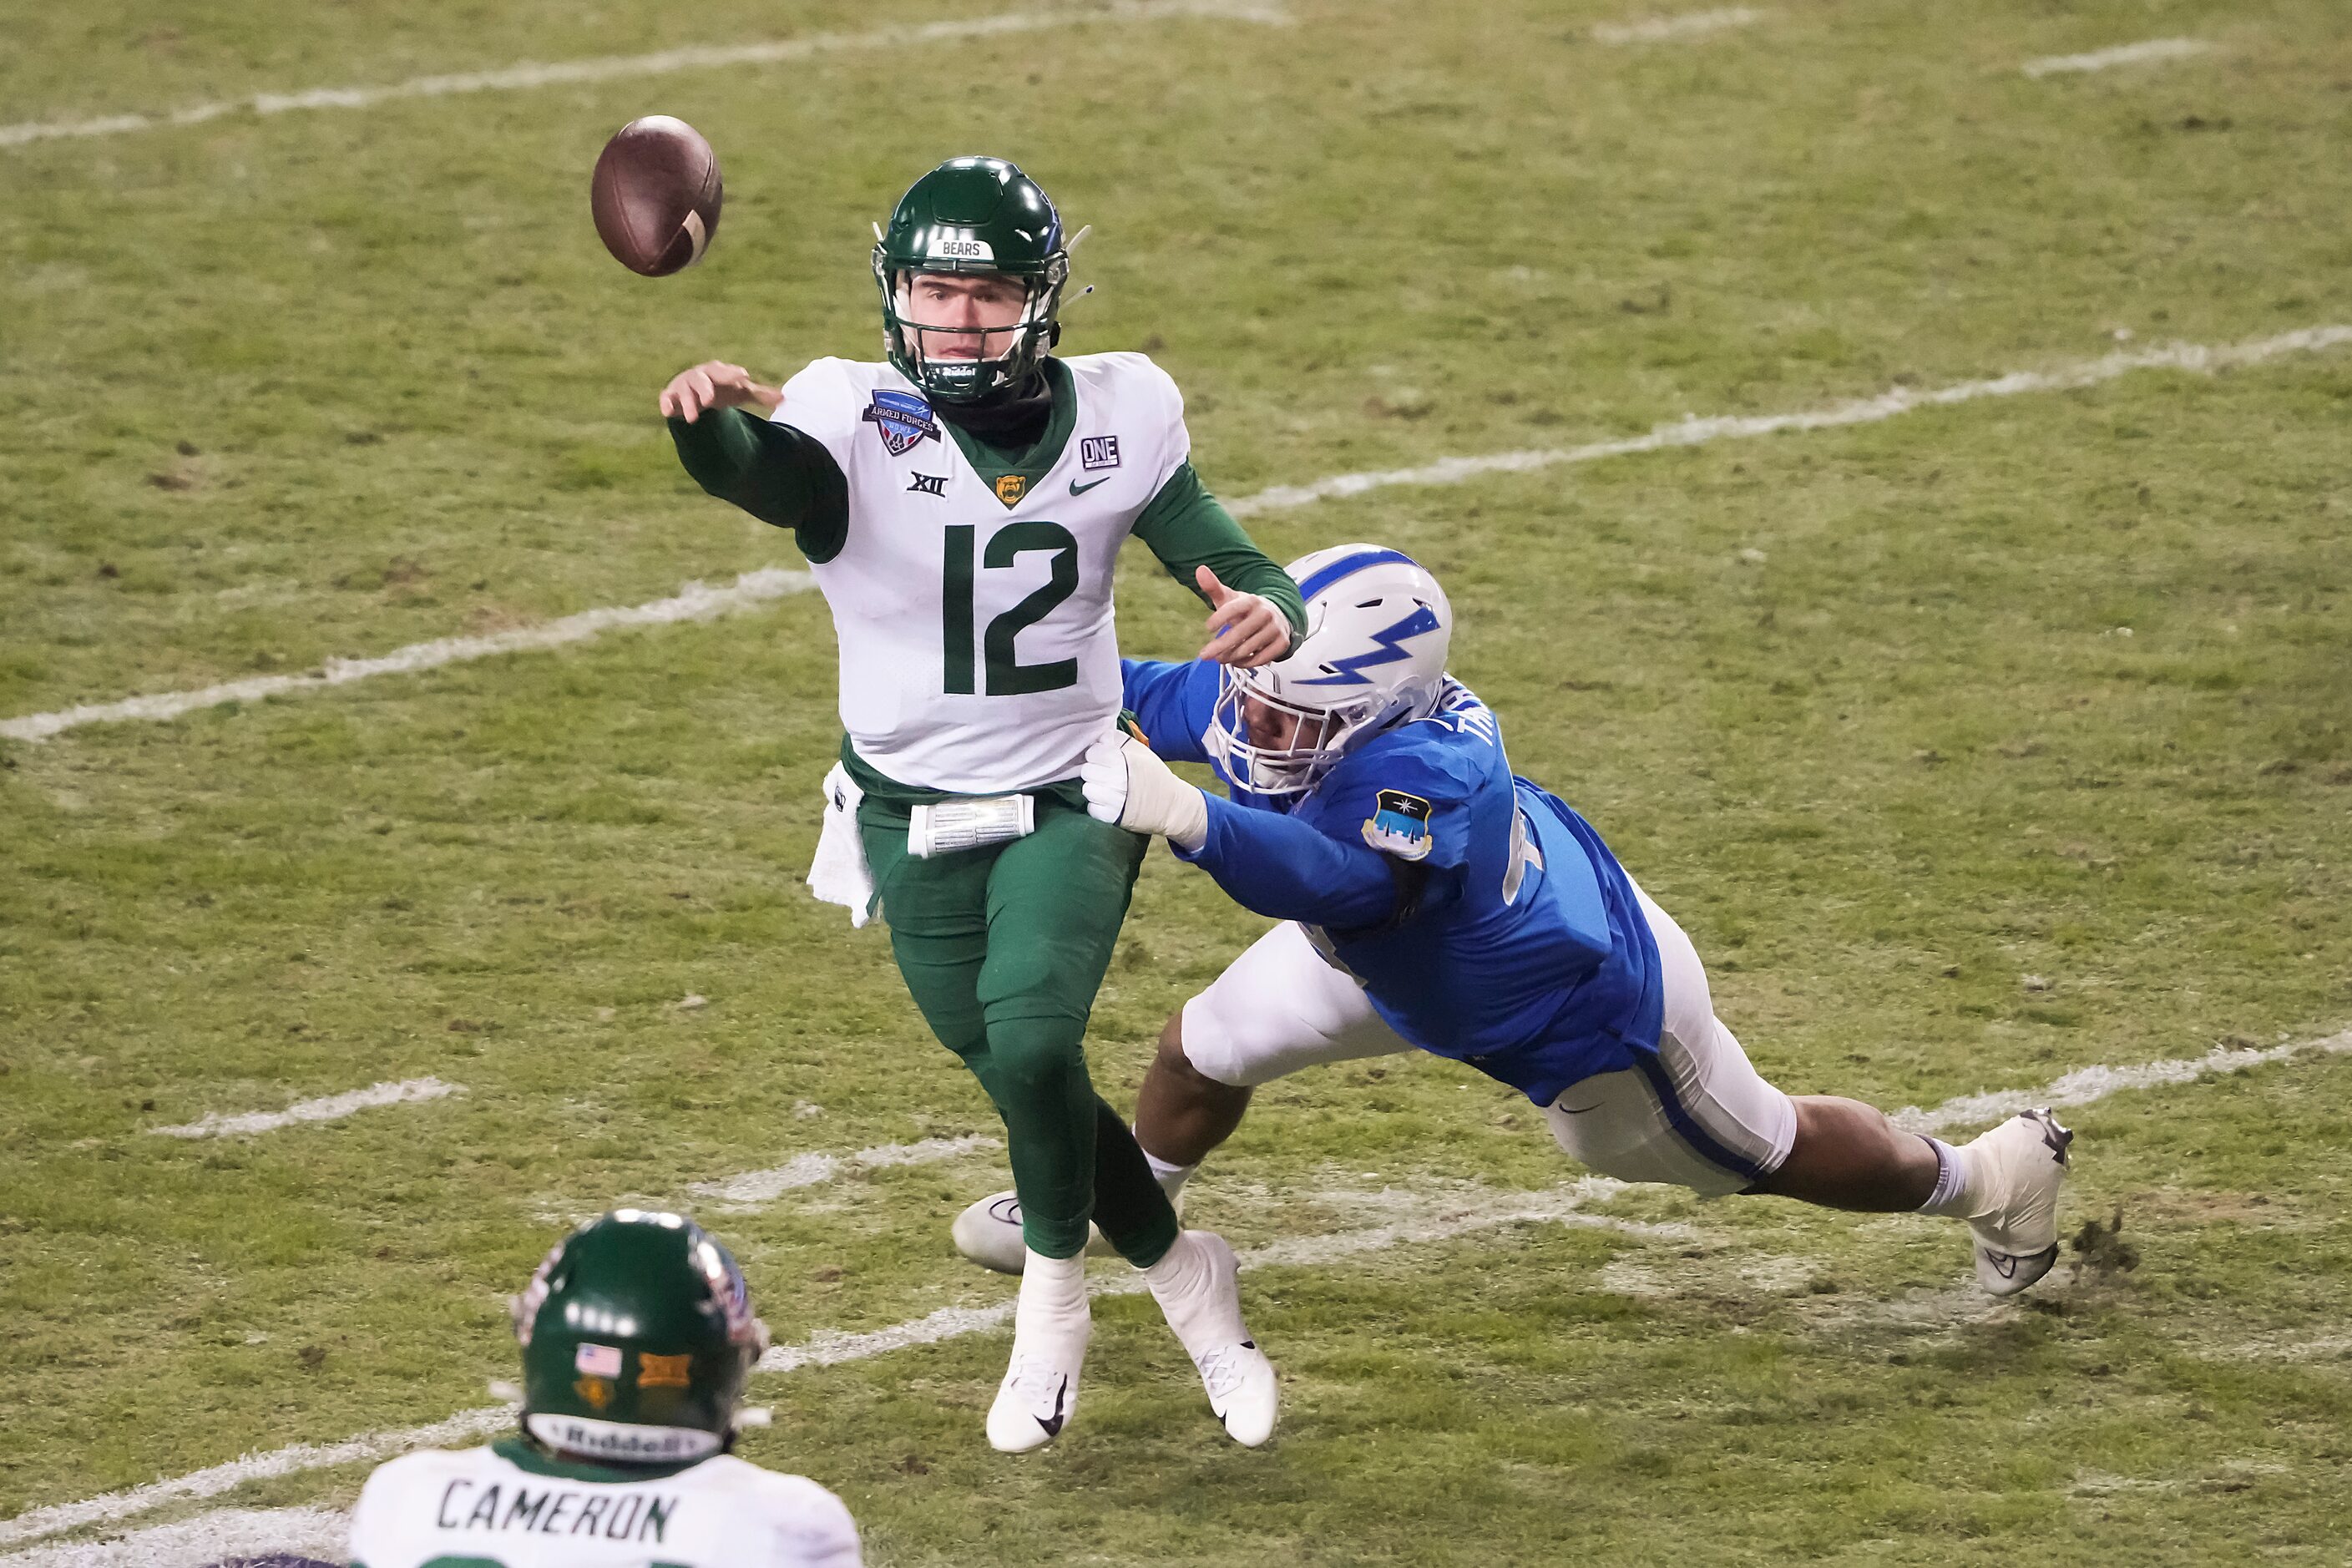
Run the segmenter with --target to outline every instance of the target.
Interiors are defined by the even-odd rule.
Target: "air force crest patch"
[[[1375,815],[1362,824],[1361,834],[1366,843],[1374,849],[1412,862],[1429,855],[1433,843],[1428,827],[1433,808],[1426,799],[1400,791],[1383,789],[1377,794]]]
[[[873,390],[869,405],[861,416],[864,421],[874,424],[886,447],[893,457],[904,455],[925,438],[940,439],[940,432],[929,402],[919,395],[887,389]]]

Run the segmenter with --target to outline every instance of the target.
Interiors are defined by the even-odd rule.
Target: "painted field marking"
[[[302,1444],[242,1458],[192,1473],[76,1502],[35,1509],[0,1523],[0,1547],[121,1520],[173,1501],[215,1497],[251,1481],[389,1458],[418,1448],[467,1443],[513,1426],[515,1408],[502,1404],[469,1409],[425,1426],[367,1434],[333,1444]],[[1589,1177],[1543,1193],[1406,1194],[1424,1213],[1367,1229],[1284,1240],[1240,1255],[1244,1268],[1328,1261],[1413,1241],[1431,1241],[1525,1221],[1544,1220],[1616,1229],[1647,1239],[1687,1240],[1689,1228],[1576,1214],[1579,1205],[1616,1194],[1625,1184]],[[986,1331],[1009,1321],[1015,1303],[1011,1297],[988,1306],[947,1308],[882,1330],[860,1332],[820,1329],[798,1344],[772,1348],[759,1364],[762,1372],[781,1373],[851,1362]],[[1141,1289],[1139,1275],[1097,1281],[1094,1293],[1115,1296]],[[22,1568],[16,1556],[0,1557],[0,1568]]]
[[[845,1155],[818,1152],[803,1153],[777,1167],[748,1173],[721,1181],[689,1184],[688,1192],[717,1200],[721,1212],[739,1212],[760,1207],[788,1191],[830,1181],[846,1171],[920,1164],[1003,1147],[1002,1140],[993,1136],[971,1135],[948,1139],[924,1139],[909,1144],[885,1144]]]
[[[827,34],[731,46],[696,46],[642,55],[518,65],[478,72],[426,76],[392,84],[268,93],[173,110],[0,125],[0,148],[57,139],[102,136],[200,124],[241,111],[265,117],[299,110],[364,109],[393,101],[660,76],[692,70],[784,63],[833,54],[892,50],[927,44],[1028,33],[1108,23],[1131,24],[1194,17],[1285,25],[1292,19],[1280,5],[1235,0],[1113,0],[1099,5],[1004,13],[847,34]]]
[[[292,1125],[338,1120],[367,1109],[408,1102],[431,1100],[464,1092],[463,1086],[447,1083],[433,1076],[397,1082],[386,1081],[341,1094],[299,1101],[277,1111],[207,1116],[194,1123],[147,1129],[152,1134],[189,1139],[231,1136],[263,1132]]]
[[[2168,38],[2144,41],[2081,54],[2040,58],[2025,62],[2020,68],[2028,78],[2039,78],[2053,74],[2091,72],[2116,67],[2190,57],[2212,52],[2217,47],[2210,42],[2183,38]]]
[[[1875,397],[1786,415],[1692,416],[1641,436],[1569,447],[1528,449],[1444,458],[1418,468],[1334,475],[1305,485],[1274,487],[1228,503],[1229,513],[1243,519],[1396,486],[1449,486],[1490,474],[1528,472],[1718,441],[1877,423],[1919,410],[2026,394],[2084,389],[2143,370],[2171,369],[2201,374],[2256,364],[2289,354],[2321,352],[2352,341],[2352,326],[2330,324],[2220,347],[2179,343],[2114,354],[2043,372],[2022,372],[1925,391],[1895,388]],[[608,629],[701,619],[808,590],[814,583],[806,572],[769,567],[742,575],[723,588],[690,582],[676,596],[633,606],[593,609],[536,627],[413,645],[378,658],[331,661],[317,673],[252,678],[189,692],[156,694],[0,721],[0,737],[37,743],[82,724],[135,720],[166,721],[216,704],[339,686],[381,674],[416,672],[457,662],[589,640]]]
[[[10,1568],[197,1568],[230,1558],[254,1558],[267,1562],[299,1553],[331,1563],[343,1562],[349,1540],[352,1515],[346,1510],[311,1507],[289,1507],[278,1509],[211,1510],[183,1521],[145,1528],[121,1538],[97,1542],[71,1542],[38,1547],[1,1559]]]
[[[382,1460],[417,1448],[444,1447],[477,1441],[515,1419],[511,1409],[503,1405],[464,1411],[438,1422],[404,1429],[372,1433],[328,1445],[301,1444],[242,1458],[194,1472],[75,1502],[31,1510],[0,1524],[0,1546],[33,1540],[87,1526],[110,1523],[173,1501],[217,1496],[249,1482],[354,1463]],[[0,1561],[17,1568],[16,1558]]]
[[[1898,387],[1874,397],[1803,412],[1769,416],[1691,416],[1635,437],[1563,448],[1539,448],[1445,458],[1421,467],[1340,475],[1297,487],[1276,487],[1229,504],[1236,518],[1349,497],[1391,486],[1444,486],[1494,473],[1524,473],[1612,458],[1783,433],[1867,425],[1916,411],[2026,394],[2084,389],[2143,370],[2170,369],[2203,373],[2255,364],[2293,353],[2320,352],[2352,341],[2352,326],[2330,324],[2220,347],[2178,343],[2113,354],[2047,371],[2023,372],[1922,391]]]
[[[1912,1107],[1890,1114],[1898,1126],[1924,1133],[1965,1125],[1985,1125],[2034,1107],[2062,1108],[2090,1103],[2121,1091],[2193,1083],[2211,1075],[2235,1072],[2306,1054],[2352,1054],[2352,1027],[2329,1037],[2263,1048],[2217,1047],[2198,1058],[2161,1059],[2123,1067],[2094,1066],[2072,1071],[2037,1089],[1990,1092],[1956,1098],[1928,1110]]]
[[[1628,23],[1595,25],[1591,31],[1594,40],[1606,44],[1622,45],[1663,41],[1698,36],[1756,24],[1767,18],[1766,11],[1742,6],[1652,17]]]
[[[298,1445],[76,1502],[36,1508],[0,1523],[0,1547],[127,1518],[171,1501],[216,1496],[254,1480],[385,1458],[421,1447],[446,1446],[479,1438],[513,1422],[512,1407],[501,1405],[465,1411],[428,1426],[365,1435],[331,1445]],[[1621,1192],[1625,1184],[1590,1176],[1547,1191],[1505,1194],[1490,1207],[1477,1208],[1460,1191],[1431,1199],[1425,1217],[1401,1217],[1379,1227],[1276,1241],[1242,1256],[1253,1267],[1314,1265],[1409,1242],[1434,1240],[1510,1224],[1540,1221],[1606,1227],[1648,1239],[1683,1239],[1685,1228],[1581,1214],[1577,1205]],[[1959,1097],[1929,1110],[1903,1112],[1917,1125],[1946,1128],[1970,1119],[2006,1116],[2021,1105],[2079,1105],[2127,1090],[2180,1086],[2309,1053],[2352,1054],[2352,1027],[2326,1037],[2259,1050],[2215,1050],[2200,1057],[2075,1070],[2033,1090]],[[985,1331],[1010,1320],[1009,1300],[992,1306],[948,1308],[889,1328],[862,1333],[820,1329],[798,1345],[772,1348],[761,1361],[761,1370],[782,1371],[843,1363]],[[1135,1286],[1106,1279],[1098,1293],[1115,1294]],[[0,1568],[23,1568],[19,1555],[0,1556]]]
[[[191,691],[149,695],[0,721],[0,736],[36,742],[84,724],[137,720],[166,721],[228,701],[248,702],[276,696],[341,686],[382,675],[420,672],[450,664],[585,641],[614,629],[706,619],[811,589],[814,579],[804,571],[766,568],[739,575],[732,584],[714,588],[698,581],[688,583],[673,596],[632,606],[598,607],[544,624],[486,636],[453,637],[410,645],[374,658],[331,660],[316,672],[249,678]]]
[[[1633,1221],[1578,1212],[1585,1205],[1620,1195],[1630,1184],[1588,1176],[1539,1193],[1502,1194],[1457,1192],[1434,1198],[1416,1194],[1402,1194],[1406,1205],[1422,1209],[1421,1215],[1376,1226],[1310,1237],[1284,1238],[1238,1254],[1242,1268],[1318,1265],[1406,1244],[1437,1241],[1519,1223],[1550,1223],[1613,1230],[1648,1240],[1686,1243],[1697,1235],[1689,1226]],[[798,1345],[772,1347],[762,1358],[758,1370],[781,1373],[860,1360],[916,1345],[935,1343],[996,1328],[1011,1321],[1017,1302],[1010,1298],[983,1307],[948,1307],[915,1320],[865,1333],[820,1329]],[[1126,1270],[1090,1281],[1089,1293],[1096,1298],[1141,1293],[1146,1285],[1139,1271]]]

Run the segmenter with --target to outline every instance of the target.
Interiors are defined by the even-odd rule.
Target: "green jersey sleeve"
[[[1294,640],[1305,631],[1304,605],[1297,586],[1283,568],[1267,557],[1203,485],[1189,460],[1179,465],[1139,516],[1134,529],[1172,577],[1197,594],[1196,569],[1205,563],[1229,589],[1265,596],[1280,607],[1292,626]]]
[[[737,505],[762,521],[792,531],[803,555],[814,563],[829,561],[840,552],[847,538],[848,500],[845,476],[823,443],[795,427],[761,419],[740,409],[711,409],[693,423],[673,416],[667,423],[682,464],[706,492]]]

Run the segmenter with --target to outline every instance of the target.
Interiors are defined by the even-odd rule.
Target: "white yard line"
[[[1594,40],[1606,44],[1622,45],[1654,42],[1695,37],[1757,24],[1764,20],[1768,13],[1749,7],[1734,7],[1651,17],[1627,23],[1597,25],[1591,30]]]
[[[36,1548],[0,1559],[10,1568],[197,1568],[232,1557],[268,1558],[299,1553],[331,1563],[344,1562],[352,1519],[346,1510],[305,1507],[264,1510],[218,1510],[103,1542],[63,1543]]]
[[[379,1082],[366,1088],[297,1102],[281,1110],[228,1115],[209,1114],[194,1123],[148,1129],[153,1134],[190,1139],[239,1135],[268,1131],[291,1125],[340,1120],[364,1109],[435,1100],[464,1092],[463,1088],[431,1077],[408,1080]]]
[[[830,54],[894,51],[923,45],[1108,24],[1132,24],[1195,17],[1281,25],[1291,19],[1280,5],[1235,0],[1115,0],[1100,5],[1023,11],[868,30],[733,45],[695,46],[648,54],[543,63],[523,63],[485,71],[422,77],[393,84],[305,89],[150,112],[0,125],[0,148],[63,138],[84,138],[195,125],[241,111],[267,117],[298,110],[364,109],[393,101],[661,76],[686,71],[786,63]]]
[[[2129,1066],[2095,1066],[2074,1070],[2034,1089],[1996,1091],[1956,1098],[1928,1110],[1913,1106],[1891,1114],[1896,1124],[1920,1132],[1988,1124],[2024,1110],[2041,1107],[2055,1109],[2090,1103],[2121,1091],[2193,1083],[2214,1074],[2240,1071],[2304,1055],[2352,1053],[2352,1028],[2328,1037],[2263,1048],[2218,1047],[2198,1058],[2159,1059]]]
[[[466,1411],[426,1426],[363,1435],[334,1444],[302,1444],[252,1455],[194,1472],[75,1502],[31,1510],[0,1524],[0,1546],[36,1540],[74,1529],[110,1523],[173,1501],[215,1497],[249,1482],[354,1463],[381,1460],[418,1448],[455,1446],[477,1441],[515,1420],[511,1407],[502,1405]],[[10,1568],[21,1568],[16,1557],[0,1558]]]
[[[2053,74],[2091,72],[2122,66],[2179,58],[2212,52],[2217,46],[2199,39],[2168,38],[2144,41],[2081,54],[2039,58],[2026,62],[2020,68],[2027,77],[2039,78]]]
[[[306,1444],[243,1458],[190,1474],[72,1503],[31,1510],[0,1524],[0,1547],[37,1540],[64,1531],[113,1522],[170,1502],[218,1496],[251,1481],[388,1458],[417,1448],[474,1442],[513,1423],[512,1406],[498,1405],[465,1411],[428,1426],[370,1434],[331,1445]],[[1618,1229],[1646,1239],[1687,1240],[1688,1228],[1577,1214],[1578,1206],[1622,1192],[1623,1184],[1589,1178],[1538,1193],[1487,1193],[1482,1199],[1458,1191],[1409,1200],[1422,1205],[1423,1215],[1361,1230],[1281,1241],[1241,1255],[1244,1267],[1324,1262],[1407,1243],[1436,1240],[1517,1223],[1548,1221]],[[1008,1321],[1014,1302],[1010,1299],[986,1306],[949,1308],[881,1330],[860,1332],[819,1330],[799,1344],[772,1348],[760,1364],[762,1371],[789,1373],[804,1367],[832,1365],[988,1331]],[[1106,1276],[1097,1293],[1118,1294],[1140,1287],[1119,1276]],[[0,1568],[23,1568],[17,1556],[0,1557]]]
[[[35,1509],[0,1523],[0,1547],[125,1519],[169,1502],[218,1496],[249,1481],[391,1457],[417,1448],[467,1443],[511,1423],[511,1406],[495,1405],[463,1412],[430,1426],[371,1434],[331,1445],[299,1445],[85,1500]],[[1624,1191],[1624,1184],[1590,1176],[1547,1191],[1475,1196],[1460,1190],[1427,1196],[1408,1194],[1397,1206],[1420,1205],[1422,1211],[1369,1228],[1276,1241],[1242,1255],[1248,1267],[1315,1266],[1410,1243],[1434,1241],[1517,1223],[1550,1223],[1604,1227],[1646,1239],[1687,1241],[1689,1228],[1585,1214],[1580,1207]],[[2352,1028],[2322,1037],[2263,1049],[2216,1050],[2200,1057],[2076,1070],[2034,1090],[1958,1097],[1932,1110],[1900,1112],[1910,1125],[1932,1128],[1986,1121],[2029,1105],[2080,1105],[2122,1091],[2193,1084],[2217,1072],[2232,1072],[2310,1053],[2352,1054]],[[882,1330],[856,1332],[820,1329],[799,1344],[772,1349],[760,1363],[762,1371],[783,1372],[850,1362],[989,1331],[1010,1320],[1010,1299],[989,1306],[947,1308]],[[1114,1273],[1098,1283],[1097,1294],[1118,1294],[1138,1288],[1132,1279]],[[27,1568],[29,1553],[0,1556],[0,1568]],[[105,1561],[163,1565],[166,1558],[152,1556]]]
[[[1637,437],[1561,448],[1535,448],[1446,458],[1419,468],[1339,474],[1303,485],[1274,487],[1228,503],[1228,510],[1239,519],[1398,486],[1450,486],[1494,473],[1521,473],[1725,440],[1877,423],[1913,412],[1990,398],[2086,388],[2147,369],[2205,373],[2253,365],[2290,354],[2321,352],[2352,341],[2352,326],[2328,325],[2219,347],[2180,343],[2118,353],[2048,371],[2024,372],[1922,392],[1899,387],[1873,398],[1786,415],[1692,416]],[[721,589],[692,582],[673,597],[637,605],[591,610],[539,626],[479,637],[459,637],[410,646],[377,658],[331,661],[317,673],[252,678],[189,692],[156,694],[0,721],[0,737],[38,742],[84,724],[134,720],[166,721],[216,704],[338,686],[382,674],[415,672],[455,662],[584,641],[613,628],[700,619],[805,591],[814,584],[806,572],[771,568],[746,574]]]
[[[1501,1194],[1402,1194],[1402,1203],[1423,1210],[1420,1215],[1373,1227],[1276,1241],[1239,1254],[1241,1268],[1314,1266],[1410,1243],[1432,1242],[1516,1224],[1547,1222],[1614,1230],[1649,1240],[1688,1242],[1696,1234],[1685,1225],[1644,1223],[1577,1212],[1585,1205],[1612,1197],[1629,1189],[1624,1183],[1591,1176],[1539,1193]],[[882,1330],[855,1334],[823,1329],[800,1344],[771,1348],[760,1363],[761,1371],[783,1372],[863,1359],[915,1345],[934,1343],[994,1329],[1010,1321],[1016,1303],[1010,1298],[984,1307],[951,1307]],[[1145,1287],[1139,1272],[1119,1269],[1092,1281],[1089,1292],[1097,1297],[1137,1293]]]
[[[1422,467],[1333,476],[1304,486],[1276,487],[1229,504],[1237,518],[1349,497],[1391,486],[1449,486],[1487,474],[1528,472],[1624,456],[1785,433],[1879,423],[1919,410],[2029,394],[2084,389],[2141,371],[2167,369],[2200,373],[2252,365],[2290,354],[2318,352],[2352,342],[2352,326],[2331,324],[2219,347],[2177,343],[2105,356],[2047,371],[2022,372],[1929,390],[1893,389],[1875,397],[1803,412],[1769,416],[1691,416],[1636,437],[1564,448],[1538,448],[1447,458]]]
[[[687,1189],[697,1195],[715,1199],[723,1212],[754,1209],[792,1190],[831,1181],[845,1171],[921,1164],[1003,1146],[1000,1138],[972,1135],[949,1139],[925,1139],[910,1144],[887,1144],[860,1151],[845,1156],[821,1152],[803,1153],[777,1167],[745,1173],[719,1182],[693,1184]]]
[[[0,721],[0,736],[36,743],[83,724],[136,720],[166,721],[228,701],[256,701],[270,697],[345,685],[381,675],[415,673],[450,664],[591,640],[609,630],[708,618],[810,590],[814,580],[804,571],[769,567],[740,575],[732,584],[714,588],[699,582],[687,583],[676,595],[635,605],[595,608],[538,626],[486,636],[454,637],[411,645],[373,658],[330,661],[320,670],[302,674],[255,677],[191,691],[149,695]]]
[[[2227,1344],[2208,1344],[2196,1347],[2193,1353],[2214,1358],[2290,1362],[2336,1361],[2352,1355],[2352,1333],[2273,1332]]]

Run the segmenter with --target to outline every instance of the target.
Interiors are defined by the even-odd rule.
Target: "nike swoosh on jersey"
[[[1074,496],[1082,495],[1092,489],[1108,481],[1111,476],[1105,477],[1082,485],[1075,479],[1070,482],[1070,494]]]

